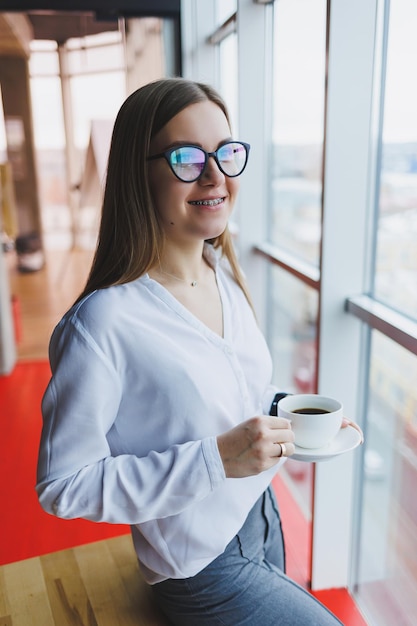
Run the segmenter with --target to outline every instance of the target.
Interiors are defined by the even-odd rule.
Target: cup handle
[[[350,426],[359,432],[361,439],[360,443],[363,444],[364,442],[364,437],[362,429],[360,428],[358,424],[351,420],[346,417],[343,418],[344,423],[346,426]]]

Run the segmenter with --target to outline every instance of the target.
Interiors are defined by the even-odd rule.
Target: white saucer
[[[343,454],[352,450],[360,444],[362,440],[361,434],[354,428],[350,426],[341,429],[335,438],[328,444],[322,448],[308,449],[295,446],[295,453],[289,457],[290,459],[308,462],[315,462],[329,460],[334,457]]]

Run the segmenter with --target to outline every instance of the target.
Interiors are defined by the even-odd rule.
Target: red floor
[[[45,361],[32,363],[22,362],[17,365],[10,376],[0,376],[0,422],[1,426],[0,447],[1,470],[0,475],[0,487],[1,501],[8,504],[2,507],[0,519],[0,565],[95,541],[130,532],[128,527],[108,524],[96,524],[83,520],[62,520],[49,515],[42,510],[38,502],[35,490],[37,453],[41,427],[40,402],[50,376],[49,364]]]

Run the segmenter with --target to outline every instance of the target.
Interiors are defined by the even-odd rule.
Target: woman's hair
[[[168,78],[152,82],[138,89],[127,98],[121,107],[115,121],[110,148],[98,241],[90,273],[86,285],[77,302],[94,290],[132,281],[144,274],[161,258],[164,237],[153,202],[149,186],[147,158],[152,138],[177,114],[190,105],[208,100],[218,105],[230,123],[226,106],[219,94],[210,86],[180,78]],[[235,279],[250,302],[250,298],[236,258],[228,227],[222,234],[210,241],[229,260]]]

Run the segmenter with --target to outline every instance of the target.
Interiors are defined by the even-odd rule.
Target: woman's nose
[[[217,163],[213,156],[210,156],[203,174],[200,179],[200,181],[204,186],[204,184],[215,185],[219,184],[223,181],[225,177],[219,168]]]

